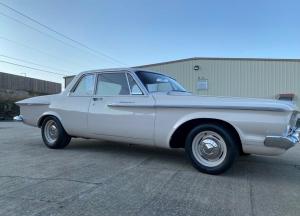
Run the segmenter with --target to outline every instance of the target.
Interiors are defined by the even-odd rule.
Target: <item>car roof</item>
[[[134,76],[136,76],[135,72],[139,71],[143,71],[157,74],[169,77],[169,78],[173,79],[175,78],[170,77],[167,75],[160,73],[159,73],[155,71],[147,70],[140,68],[110,68],[106,69],[98,69],[85,71],[81,72],[76,75],[75,76],[69,84],[65,89],[65,92],[68,92],[78,80],[81,77],[85,74],[99,73],[104,72],[118,72],[118,71],[122,72],[126,71],[126,72],[134,74]]]
[[[84,71],[78,74],[91,73],[106,72],[111,72],[109,71],[115,72],[122,71],[135,72],[136,70],[137,69],[129,68],[109,68],[105,69],[96,69],[92,70]]]
[[[147,70],[139,68],[109,68],[107,69],[98,69],[90,70],[81,72],[76,76],[88,73],[92,73],[107,72],[111,72],[126,71],[132,73],[139,71],[142,71],[154,73],[164,75],[160,73],[155,71]]]
[[[164,76],[171,78],[171,79],[175,80],[177,80],[172,77],[165,74],[160,73],[155,71],[147,70],[140,68],[132,68],[128,67],[130,68],[116,68],[100,69],[90,70],[81,72],[75,76],[76,78],[80,77],[84,74],[93,73],[110,72],[119,72],[117,71],[123,72],[125,71],[130,73],[134,73],[138,71],[141,71],[148,72]]]

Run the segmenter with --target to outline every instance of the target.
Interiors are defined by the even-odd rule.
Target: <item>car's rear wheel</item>
[[[66,132],[60,122],[56,117],[48,117],[43,121],[41,129],[43,141],[48,148],[54,149],[58,149],[65,148],[69,143],[71,139],[71,138]]]
[[[222,126],[213,124],[204,124],[198,126],[191,130],[187,137],[185,145],[185,149],[187,154],[193,165],[197,169],[202,172],[212,174],[219,174],[224,172],[231,167],[238,154],[238,149],[236,145],[236,141],[232,135],[229,130]]]

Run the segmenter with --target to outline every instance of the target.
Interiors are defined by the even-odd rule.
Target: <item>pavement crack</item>
[[[269,162],[265,162],[250,160],[252,161],[248,160],[240,160],[236,162],[239,163],[248,163],[261,164],[268,165],[272,165],[276,164],[278,166],[289,166],[289,167],[293,166],[297,168],[298,167],[300,167],[300,165],[296,164],[295,166],[295,164],[285,163],[280,163],[276,162],[276,163]]]
[[[254,205],[253,190],[253,186],[250,179],[249,173],[250,173],[248,169],[247,174],[247,180],[249,187],[249,192],[250,208],[251,214],[252,216],[256,215],[254,213]]]
[[[63,202],[61,202],[53,201],[45,199],[38,199],[26,197],[13,196],[9,195],[4,195],[1,197],[5,197],[15,199],[27,200],[34,201],[42,202],[47,203],[59,204]]]
[[[101,185],[102,185],[102,183],[98,183],[86,181],[77,180],[61,178],[38,178],[34,177],[18,176],[14,176],[7,175],[3,176],[0,176],[0,178],[21,178],[34,180],[49,181],[58,181],[58,180],[70,182],[75,182],[85,184],[98,185],[96,186]]]
[[[161,196],[163,192],[162,190],[157,190],[157,192],[152,196],[154,197],[150,198],[148,202],[147,202],[142,206],[141,207],[139,211],[135,214],[136,216],[141,215],[141,211],[142,213],[146,207],[147,207],[154,203],[153,202],[157,201],[157,197]],[[170,184],[170,182],[172,182],[175,177],[180,171],[176,170],[164,184],[159,187],[161,188],[165,188],[166,185]]]
[[[122,171],[116,172],[116,173],[112,175],[107,177],[108,178],[103,179],[100,184],[105,184],[111,180],[112,179],[116,177],[126,173],[131,170],[135,168],[139,168],[142,164],[151,159],[151,157],[148,157],[144,159],[138,163],[131,166],[125,167],[127,168],[120,170]]]

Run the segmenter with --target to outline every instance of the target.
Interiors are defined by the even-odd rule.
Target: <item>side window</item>
[[[96,95],[103,96],[110,96],[125,95],[130,95],[128,85],[125,73],[102,73],[104,74],[99,74],[98,79],[97,86]]]
[[[130,91],[132,95],[143,95],[143,93],[135,81],[131,75],[127,74],[129,84],[130,88]]]
[[[83,76],[73,92],[73,95],[78,96],[89,96],[93,95],[95,79],[95,75],[91,74],[90,74]]]
[[[168,83],[165,83],[161,82],[163,83],[148,84],[147,87],[150,92],[163,92],[172,91],[173,89],[171,84],[167,82]]]

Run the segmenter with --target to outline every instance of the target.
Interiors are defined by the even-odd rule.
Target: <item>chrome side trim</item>
[[[268,147],[273,147],[277,148],[286,149],[286,150],[294,146],[298,143],[300,142],[300,128],[296,128],[298,129],[294,129],[290,135],[284,136],[268,136],[265,138],[264,145]]]
[[[287,111],[283,108],[265,107],[255,107],[235,106],[222,106],[202,105],[145,105],[133,104],[115,103],[111,103],[107,105],[111,107],[128,107],[145,108],[149,108],[153,107],[154,108],[181,108],[200,109],[218,109],[237,110],[243,110],[262,111],[270,111],[279,112],[283,112]]]
[[[44,105],[50,105],[50,102],[41,102],[29,103],[17,102],[16,104],[18,105],[29,106]]]
[[[159,105],[155,107],[162,108],[192,108],[209,109],[221,109],[238,110],[246,110],[263,111],[273,111],[282,112],[286,111],[286,110],[282,108],[264,107],[255,107],[237,106],[228,106],[220,105],[222,106],[206,105],[176,105],[172,106],[166,105]]]
[[[111,103],[107,104],[107,106],[112,107],[122,107],[127,108],[125,107],[132,108],[130,107],[135,108],[153,108],[156,106],[152,105],[146,105],[138,104],[134,104],[134,102],[130,103],[118,102],[120,103]]]
[[[22,122],[23,120],[23,119],[22,115],[18,115],[20,116],[16,116],[12,119],[15,121],[19,121]]]

